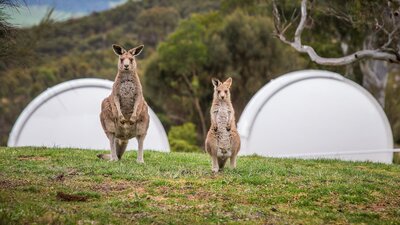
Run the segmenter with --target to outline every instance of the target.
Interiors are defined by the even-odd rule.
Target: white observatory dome
[[[289,73],[271,81],[256,93],[246,107],[242,114],[238,123],[238,129],[242,140],[241,155],[248,155],[255,154],[263,156],[280,157],[320,158],[334,158],[347,160],[392,163],[393,153],[393,142],[391,129],[386,116],[378,102],[362,87],[338,74],[326,71],[310,70]]]
[[[14,125],[9,137],[8,146],[36,146],[59,147],[68,147],[90,149],[110,149],[109,142],[101,126],[99,116],[101,109],[101,101],[111,93],[113,82],[107,80],[87,78],[89,79],[78,79],[65,82],[48,89],[33,100],[23,111]],[[170,149],[166,133],[161,123],[154,112],[149,107],[150,123],[147,135],[144,141],[144,149],[163,151],[169,151]],[[128,146],[127,150],[137,149],[137,143],[136,139],[131,139]]]

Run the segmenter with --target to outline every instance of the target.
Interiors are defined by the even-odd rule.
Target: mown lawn
[[[120,162],[107,162],[95,158],[99,151],[68,149],[22,148],[0,148],[0,224],[127,224],[131,223],[148,224],[205,224],[209,223],[232,224],[344,224],[352,223],[367,224],[400,224],[400,166],[371,163],[355,163],[330,160],[306,160],[280,159],[256,157],[239,157],[238,168],[234,170],[228,169],[216,175],[212,174],[208,156],[204,154],[145,152],[145,165],[135,164],[136,152],[128,152]]]

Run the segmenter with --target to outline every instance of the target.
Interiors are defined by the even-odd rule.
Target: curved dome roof
[[[257,154],[263,156],[282,157],[327,158],[336,158],[348,160],[364,160],[391,163],[393,155],[393,144],[391,128],[386,116],[381,107],[377,102],[364,88],[336,73],[316,70],[306,70],[289,73],[271,81],[256,93],[246,107],[242,114],[238,123],[238,128],[242,142],[241,155]]]
[[[100,79],[87,78],[68,81],[57,85],[48,89],[35,98],[22,112],[14,125],[9,137],[8,146],[28,146],[69,147],[91,149],[110,149],[109,142],[101,126],[99,117],[102,100],[110,94],[113,83],[112,81]],[[144,149],[148,149],[162,151],[169,151],[170,149],[166,133],[161,123],[153,111],[149,108],[150,122],[149,129],[144,142]],[[137,141],[132,139],[128,146],[128,150],[137,149]]]

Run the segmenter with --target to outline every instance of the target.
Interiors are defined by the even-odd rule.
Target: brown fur
[[[233,106],[232,105],[230,97],[230,87],[232,82],[232,78],[229,78],[223,83],[216,79],[211,79],[214,86],[214,93],[212,105],[210,112],[211,114],[211,126],[208,132],[205,143],[205,148],[212,158],[212,171],[215,172],[222,170],[228,158],[230,159],[230,166],[235,169],[236,165],[236,161],[237,155],[240,149],[240,137],[237,130],[236,125]]]
[[[104,99],[101,106],[100,120],[104,131],[110,142],[111,154],[98,154],[99,158],[111,160],[120,160],[126,149],[129,139],[136,137],[138,145],[137,163],[144,163],[143,154],[143,144],[149,125],[149,121],[148,106],[143,96],[142,88],[137,71],[135,57],[141,52],[143,45],[139,46],[128,51],[117,45],[113,45],[114,52],[119,56],[118,67],[118,72],[110,96]]]

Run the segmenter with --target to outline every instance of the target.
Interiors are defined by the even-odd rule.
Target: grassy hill
[[[91,77],[102,78],[114,80],[116,72],[116,57],[112,50],[111,45],[117,43],[129,48],[145,43],[145,50],[139,57],[139,71],[144,68],[146,59],[154,52],[158,43],[174,30],[181,20],[186,18],[195,12],[205,12],[219,8],[219,1],[206,0],[202,1],[186,0],[145,0],[143,1],[130,1],[113,9],[62,22],[53,21],[50,14],[42,20],[40,25],[30,28],[12,30],[10,37],[5,38],[0,34],[0,125],[0,145],[6,145],[8,136],[12,126],[23,109],[35,97],[48,88],[67,80]]]
[[[128,152],[120,162],[108,162],[100,160],[94,156],[100,151],[93,151],[70,149],[23,148],[0,148],[0,224],[125,224],[132,223],[149,224],[199,224],[212,223],[233,224],[237,223],[254,224],[349,224],[400,224],[400,166],[371,163],[358,163],[329,160],[305,160],[265,158],[253,156],[238,158],[238,168],[234,170],[228,169],[216,175],[211,173],[209,159],[205,154],[145,152],[146,165],[135,164],[136,152]]]

